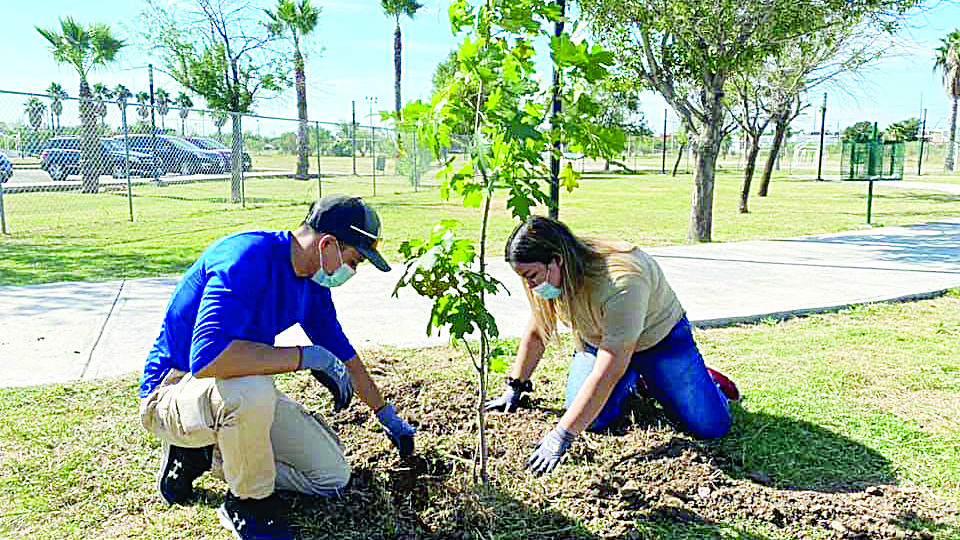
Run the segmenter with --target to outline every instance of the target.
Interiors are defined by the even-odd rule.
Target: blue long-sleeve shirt
[[[316,284],[308,278],[295,276],[291,261],[290,232],[241,232],[224,238],[207,248],[177,284],[166,310],[160,333],[147,358],[140,383],[140,397],[146,397],[154,390],[171,368],[195,374],[213,361],[233,340],[244,340],[274,345],[276,335],[298,322],[312,343],[324,346],[344,362],[357,355],[337,320],[329,289]]]

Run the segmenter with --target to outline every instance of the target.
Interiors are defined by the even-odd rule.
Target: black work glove
[[[501,395],[497,398],[489,401],[484,404],[484,411],[499,411],[511,413],[519,408],[522,395],[525,392],[531,392],[533,389],[531,381],[527,380],[522,381],[508,377],[506,384],[507,386]]]

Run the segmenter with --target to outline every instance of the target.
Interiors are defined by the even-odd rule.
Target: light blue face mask
[[[316,273],[311,276],[311,280],[321,286],[329,288],[336,287],[342,285],[356,274],[355,269],[348,265],[344,264],[340,255],[339,242],[337,248],[338,258],[340,258],[340,266],[331,274],[326,274],[322,267]]]
[[[554,286],[545,279],[542,283],[531,289],[536,294],[545,300],[552,300],[558,298],[562,291],[559,287]]]

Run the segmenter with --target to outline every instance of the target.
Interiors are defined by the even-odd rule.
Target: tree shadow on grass
[[[708,443],[719,466],[730,476],[782,489],[819,491],[829,493],[856,492],[875,485],[897,485],[897,478],[894,468],[887,458],[867,446],[812,423],[781,416],[746,411],[738,406],[733,406],[734,422],[730,432],[724,437]]]
[[[153,250],[148,256],[143,253],[110,253],[106,248],[95,246],[81,246],[76,244],[54,242],[48,245],[16,242],[0,244],[0,260],[5,261],[0,267],[0,284],[9,285],[33,284],[68,281],[103,281],[133,277],[179,274],[192,263],[197,256],[192,250],[175,246]]]

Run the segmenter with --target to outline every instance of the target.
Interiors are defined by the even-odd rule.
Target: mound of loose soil
[[[822,489],[783,485],[766,472],[741,470],[739,456],[727,455],[717,443],[697,440],[673,429],[652,402],[636,404],[636,422],[604,435],[586,434],[578,438],[559,467],[545,478],[534,478],[522,468],[535,442],[554,425],[562,411],[553,408],[556,396],[535,395],[527,408],[510,415],[486,415],[489,444],[489,487],[478,487],[473,457],[476,444],[476,384],[421,372],[383,351],[366,361],[399,412],[417,426],[417,455],[401,462],[373,415],[360,402],[333,416],[322,389],[307,377],[291,378],[283,388],[290,396],[314,408],[338,430],[355,473],[351,488],[339,499],[325,500],[289,495],[292,519],[306,538],[667,538],[672,530],[698,531],[687,538],[907,539],[960,538],[957,507],[923,489],[887,483],[864,485],[863,480],[831,481]],[[432,368],[442,370],[464,360],[441,357]]]

